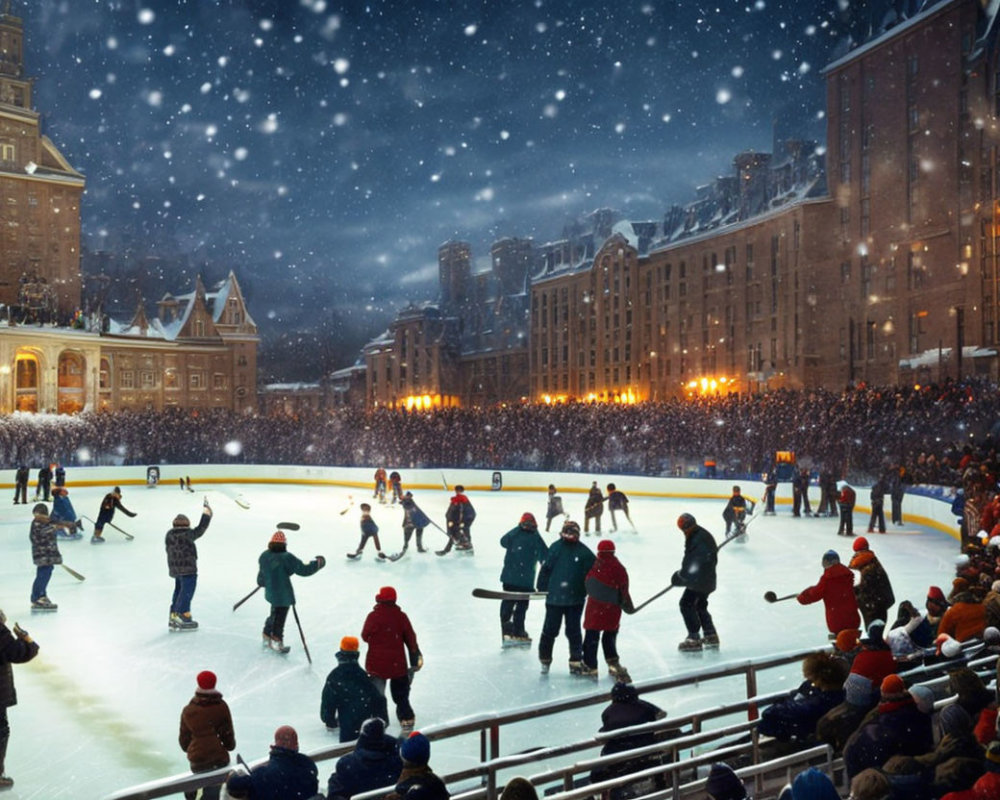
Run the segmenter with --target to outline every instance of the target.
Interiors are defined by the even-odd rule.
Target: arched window
[[[34,412],[38,411],[39,375],[39,367],[37,357],[30,353],[19,353],[16,358],[15,375],[15,409],[21,411]]]
[[[85,402],[85,364],[82,354],[71,352],[64,352],[59,356],[58,369],[58,383],[57,406],[58,413],[65,414],[78,413],[83,410]]]

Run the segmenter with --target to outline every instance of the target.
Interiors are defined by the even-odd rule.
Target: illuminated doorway
[[[37,412],[39,403],[38,397],[39,391],[39,366],[37,357],[29,353],[19,353],[16,358],[15,373],[15,410],[29,412]]]
[[[72,414],[82,412],[85,402],[85,389],[84,385],[85,369],[84,359],[79,353],[65,352],[59,356],[58,377],[57,409],[59,414]]]

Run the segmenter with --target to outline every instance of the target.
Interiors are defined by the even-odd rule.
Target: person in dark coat
[[[94,527],[92,543],[99,544],[104,542],[103,533],[104,526],[112,522],[116,510],[120,510],[129,517],[135,517],[136,513],[129,510],[121,503],[122,493],[120,487],[115,486],[112,492],[106,494],[102,501]]]
[[[940,797],[948,792],[969,789],[984,772],[985,748],[976,740],[973,730],[973,719],[959,704],[952,704],[943,708],[938,715],[940,738],[932,751],[915,757],[897,756],[885,765],[893,774],[917,774],[920,784],[932,787],[932,797]]]
[[[446,525],[449,541],[443,550],[437,551],[437,555],[445,555],[450,552],[453,546],[458,550],[472,552],[471,533],[471,526],[476,517],[476,512],[469,498],[464,494],[465,490],[463,485],[455,485],[455,496],[450,498],[449,506],[446,512]]]
[[[216,688],[217,679],[215,673],[205,670],[197,675],[197,687],[194,696],[182,711],[180,720],[179,745],[187,755],[192,773],[212,771],[227,766],[230,762],[229,754],[236,746],[234,729],[230,711],[222,695]],[[219,800],[221,785],[202,788],[201,800]],[[198,792],[185,792],[185,800],[195,800]]]
[[[400,752],[403,762],[403,767],[393,791],[385,800],[449,800],[450,795],[444,783],[429,767],[430,743],[426,736],[418,732],[412,732],[400,745]]]
[[[758,733],[786,742],[790,741],[809,742],[815,738],[816,725],[821,717],[845,699],[844,684],[848,671],[846,664],[834,655],[826,652],[817,652],[809,655],[803,660],[802,671],[805,679],[801,685],[783,698],[764,709],[758,727]]]
[[[33,517],[29,535],[32,553],[32,560],[36,567],[36,575],[31,592],[31,608],[37,610],[54,611],[59,607],[47,597],[47,588],[55,565],[61,564],[62,560],[57,541],[57,526],[50,521],[47,507],[41,502],[33,507]]]
[[[424,530],[430,524],[430,520],[414,501],[412,492],[406,491],[402,498],[401,503],[404,513],[402,526],[404,534],[404,541],[402,552],[406,553],[414,532],[416,536],[416,547],[418,552],[423,553],[427,551],[423,545],[422,538]]]
[[[895,601],[890,581],[884,569],[874,553],[870,549],[866,537],[857,537],[853,543],[854,554],[848,567],[859,572],[859,581],[855,588],[858,606],[866,628],[875,620],[888,621],[888,613]]]
[[[652,703],[641,699],[633,686],[617,680],[611,691],[611,703],[602,711],[600,732],[605,733],[666,718],[666,712]],[[666,732],[651,731],[622,735],[607,740],[599,754],[604,756],[644,747],[677,735],[677,730]],[[591,782],[604,781],[660,764],[660,756],[642,756],[637,758],[597,768],[591,772]]]
[[[5,774],[5,760],[10,734],[7,709],[17,704],[17,695],[14,682],[12,664],[26,663],[34,658],[39,650],[39,646],[26,631],[15,624],[12,631],[6,627],[6,616],[0,609],[0,790],[12,788],[15,781]]]
[[[360,522],[361,537],[355,552],[347,554],[349,558],[354,559],[359,558],[364,550],[369,539],[373,540],[376,554],[379,559],[384,559],[386,556],[381,547],[380,541],[378,536],[379,528],[371,516],[371,506],[366,503],[361,503],[359,508],[361,513]]]
[[[64,487],[66,483],[66,472],[64,468],[61,464],[57,464],[54,473],[54,485],[57,487]]]
[[[501,536],[500,544],[505,551],[503,568],[500,577],[503,591],[530,592],[534,591],[537,566],[545,560],[548,549],[538,531],[536,519],[529,511],[521,515],[518,526]],[[500,618],[503,641],[529,645],[532,640],[526,631],[525,622],[529,599],[502,599],[500,605]]]
[[[173,527],[165,535],[165,547],[169,574],[174,580],[174,589],[170,607],[168,627],[172,629],[197,629],[198,623],[192,619],[190,608],[197,582],[197,548],[194,542],[205,533],[211,521],[212,511],[206,500],[203,507],[203,512],[198,526],[192,529],[187,515],[179,514],[173,519]]]
[[[699,651],[704,647],[718,647],[719,639],[711,616],[708,610],[708,597],[716,588],[717,547],[714,539],[708,531],[699,525],[691,514],[685,513],[678,518],[677,525],[685,537],[684,553],[681,566],[671,577],[671,586],[684,586],[684,592],[679,602],[680,611],[688,633],[687,638],[680,643],[679,649],[683,651]]]
[[[262,640],[264,645],[282,654],[288,653],[290,648],[283,643],[283,632],[289,608],[296,603],[290,575],[309,576],[322,569],[326,562],[323,556],[318,555],[307,565],[287,550],[287,541],[284,532],[279,530],[273,534],[266,550],[258,558],[259,568],[256,585],[264,587],[266,600],[271,604],[271,611],[264,624],[262,635]]]
[[[53,473],[50,465],[44,464],[39,470],[34,500],[38,501],[40,499],[46,502],[50,502],[50,490]]]
[[[343,756],[337,761],[335,769],[328,781],[327,800],[348,800],[354,795],[395,785],[403,768],[403,763],[398,751],[398,739],[385,733],[386,722],[381,718],[373,717],[362,724],[354,751]]]
[[[589,491],[588,496],[585,502],[584,533],[589,534],[589,528],[591,520],[594,520],[595,532],[600,536],[601,528],[601,518],[603,514],[603,504],[605,499],[596,481],[594,481]]]
[[[27,490],[30,474],[28,467],[24,465],[20,465],[15,472],[15,487],[14,504],[27,504]]]
[[[841,488],[837,499],[839,511],[839,520],[838,535],[842,535],[851,537],[855,535],[853,531],[853,514],[857,496],[855,491],[851,486],[844,482]]]
[[[745,785],[730,766],[724,763],[714,763],[711,767],[705,785],[706,797],[710,800],[748,800],[749,796]]]
[[[359,664],[359,640],[352,636],[346,636],[341,639],[340,648],[336,655],[338,665],[328,675],[322,692],[320,717],[329,730],[339,729],[339,740],[343,742],[352,741],[358,737],[363,722],[371,717],[387,718],[387,706],[385,698]]]
[[[394,504],[401,501],[403,496],[401,485],[401,476],[399,472],[394,470],[389,475],[389,485],[392,496],[391,504]]]
[[[309,800],[315,796],[318,790],[318,773],[316,765],[309,757],[299,752],[297,732],[292,726],[282,725],[276,730],[268,761],[248,773],[231,773],[225,784],[230,798],[244,798],[248,800]]]
[[[376,596],[376,605],[366,618],[361,637],[369,646],[366,658],[365,669],[383,696],[387,682],[395,705],[396,716],[403,731],[412,731],[415,721],[415,715],[409,701],[410,685],[414,673],[422,668],[423,660],[414,630],[408,617],[397,604],[397,592],[392,586],[385,586],[380,589]]]
[[[629,593],[629,579],[627,571],[615,555],[615,543],[609,539],[602,539],[598,544],[598,555],[585,579],[585,588],[587,596],[583,620],[584,637],[583,646],[583,675],[598,676],[597,661],[597,652],[599,642],[610,673],[620,682],[629,683],[631,678],[626,668],[621,665],[616,645],[622,612],[635,609]]]
[[[894,674],[886,677],[881,684],[881,699],[876,709],[870,713],[847,742],[844,749],[844,762],[848,778],[852,778],[868,767],[879,768],[893,755],[921,755],[933,749],[933,734],[930,716],[919,709],[900,676]]]
[[[808,469],[803,469],[794,471],[792,479],[793,499],[793,517],[800,517],[800,511],[808,517],[811,513],[811,508],[808,495],[810,476]]]
[[[546,527],[544,531],[549,532],[552,520],[558,516],[565,515],[562,499],[557,493],[555,485],[549,484],[547,492]]]
[[[833,550],[827,550],[820,561],[824,571],[818,583],[800,592],[796,599],[799,604],[806,605],[823,600],[826,622],[829,634],[834,637],[844,630],[859,629],[860,619],[857,601],[854,591],[854,576],[850,569],[842,564],[838,553]]]
[[[909,472],[904,466],[900,465],[895,469],[890,477],[889,488],[891,503],[891,523],[899,526],[903,526],[902,509],[902,502],[906,492],[906,487],[913,483],[913,479]]]
[[[878,533],[886,533],[886,522],[884,512],[884,498],[886,491],[886,483],[884,478],[879,478],[872,486],[870,492],[870,497],[871,513],[867,529],[867,533],[874,533],[877,525]]]
[[[726,538],[730,538],[732,528],[736,522],[738,515],[744,520],[749,512],[752,516],[756,503],[742,495],[740,486],[734,485],[732,488],[732,494],[727,503],[722,515],[726,525],[725,534]]]
[[[575,521],[565,520],[560,534],[560,538],[551,544],[538,575],[537,589],[548,593],[546,597],[546,612],[539,643],[538,653],[543,675],[549,671],[555,638],[563,626],[569,649],[569,669],[572,674],[581,674],[583,669],[581,618],[586,597],[585,578],[595,560],[594,553],[580,541],[580,527]]]
[[[629,501],[627,496],[622,491],[617,489],[616,484],[610,482],[607,486],[607,499],[610,515],[612,527],[612,531],[617,531],[616,512],[622,512],[634,532],[636,532],[635,526],[631,519],[628,508]]]

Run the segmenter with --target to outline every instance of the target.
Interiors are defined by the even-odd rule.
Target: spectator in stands
[[[796,775],[792,782],[784,787],[779,795],[777,800],[840,800],[840,796],[830,777],[815,767],[811,767]]]
[[[995,695],[988,690],[979,675],[969,667],[959,667],[949,673],[948,689],[950,693],[957,696],[956,702],[963,707],[973,720],[977,720],[983,710],[988,708],[995,700]]]
[[[612,703],[603,710],[601,732],[608,732],[656,721],[666,717],[666,712],[650,702],[640,699],[637,692],[631,685],[617,681],[611,691]],[[677,730],[668,732],[649,731],[610,738],[601,749],[600,755],[604,756],[644,747],[677,735]],[[591,782],[598,782],[624,775],[661,763],[660,755],[647,755],[594,769],[591,774]],[[661,784],[650,788],[664,788]]]
[[[748,800],[749,796],[743,781],[738,778],[730,766],[724,763],[715,763],[711,767],[705,786],[706,793],[708,800]]]
[[[946,634],[960,642],[964,642],[974,638],[980,638],[986,626],[986,608],[982,603],[978,602],[970,591],[964,590],[953,594],[951,605],[941,618],[938,628],[938,634]]]
[[[269,759],[266,763],[255,768],[248,774],[242,771],[231,773],[225,785],[231,798],[248,798],[252,800],[308,800],[316,795],[318,789],[317,768],[313,760],[299,752],[297,733],[291,726],[282,725],[275,732]]]
[[[992,582],[990,591],[983,600],[983,604],[985,611],[985,623],[986,627],[995,627],[1000,628],[1000,580]]]
[[[985,772],[976,782],[971,789],[957,792],[950,792],[942,797],[941,800],[991,800],[1000,797],[1000,741],[994,740],[987,749],[984,762]]]
[[[386,724],[381,718],[372,718],[363,722],[354,751],[339,758],[328,782],[327,800],[349,800],[353,795],[395,785],[403,768],[403,763],[398,751],[398,742],[394,737],[385,733]]]
[[[869,714],[858,729],[848,740],[844,748],[844,762],[848,777],[852,778],[868,767],[880,767],[893,755],[918,755],[926,753],[933,747],[933,734],[930,716],[920,711],[899,675],[890,675],[882,681],[880,702],[875,710]]]
[[[959,704],[951,704],[942,709],[938,716],[940,735],[938,743],[931,752],[911,758],[904,756],[894,757],[903,764],[894,765],[893,773],[910,772],[918,773],[920,782],[932,785],[934,798],[949,792],[970,788],[983,773],[984,748],[976,740],[973,733],[973,720]]]
[[[357,637],[346,636],[341,639],[340,648],[336,654],[338,665],[328,675],[322,692],[320,717],[329,730],[339,729],[339,742],[354,741],[358,736],[363,722],[371,717],[388,718],[386,697],[376,686],[359,664],[359,642]]]
[[[393,791],[385,800],[449,800],[450,795],[444,783],[429,767],[430,749],[430,742],[422,733],[415,731],[402,741],[399,748],[403,763],[403,767]]]
[[[844,701],[845,695],[843,686],[849,670],[842,661],[830,653],[818,652],[807,655],[802,664],[802,672],[805,679],[799,687],[764,710],[758,725],[758,732],[783,742],[812,740],[815,736],[816,724],[823,715]]]
[[[532,783],[525,778],[518,776],[510,779],[504,787],[499,800],[538,800],[538,796],[537,791]]]

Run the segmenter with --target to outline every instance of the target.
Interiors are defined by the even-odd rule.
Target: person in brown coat
[[[854,588],[859,609],[866,629],[876,620],[889,620],[888,614],[895,601],[890,581],[882,565],[871,550],[866,537],[857,537],[853,543],[854,554],[848,566],[859,573],[859,582]]]
[[[986,607],[975,599],[970,591],[961,591],[954,595],[951,605],[943,615],[938,626],[938,635],[946,634],[960,642],[982,637],[986,624]]]
[[[236,745],[233,724],[229,708],[216,686],[216,675],[210,671],[202,671],[197,676],[198,687],[194,696],[182,711],[180,721],[179,744],[187,755],[193,773],[206,772],[226,766],[230,763],[229,752],[235,749]],[[221,784],[202,788],[202,800],[219,800],[221,787]],[[185,792],[186,800],[194,800],[197,792]]]

